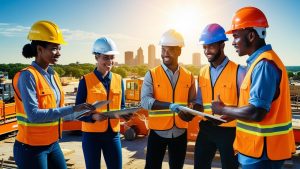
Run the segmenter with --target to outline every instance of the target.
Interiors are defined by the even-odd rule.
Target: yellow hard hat
[[[36,40],[49,42],[59,44],[68,44],[64,41],[61,30],[59,28],[55,23],[48,21],[39,21],[35,23],[34,23],[31,28],[30,30],[27,38],[32,41],[32,40]]]

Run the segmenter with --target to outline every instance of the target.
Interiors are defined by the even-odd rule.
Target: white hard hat
[[[176,46],[183,47],[184,45],[184,40],[182,35],[178,32],[173,29],[171,29],[169,30],[163,34],[160,40],[159,45],[164,46]]]
[[[102,37],[98,39],[97,39],[94,43],[92,51],[93,54],[99,54],[108,55],[112,55],[119,54],[119,53],[115,44],[112,40],[113,39],[111,39],[107,37]]]

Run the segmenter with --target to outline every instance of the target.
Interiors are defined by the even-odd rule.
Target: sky
[[[108,36],[114,40],[120,53],[116,58],[117,63],[124,63],[124,51],[133,51],[135,56],[138,48],[142,47],[145,58],[145,62],[147,62],[148,49],[148,44],[154,44],[156,48],[156,57],[160,58],[161,49],[158,43],[162,34],[169,29],[173,28],[182,33],[185,41],[185,46],[182,51],[179,61],[185,64],[192,64],[192,53],[197,52],[201,53],[201,63],[206,64],[207,60],[203,53],[202,47],[198,42],[199,36],[206,25],[212,23],[218,23],[226,30],[230,29],[232,18],[235,12],[239,9],[246,6],[253,6],[262,10],[268,19],[269,25],[267,32],[266,42],[272,45],[275,52],[279,55],[286,66],[299,66],[300,62],[298,49],[300,44],[300,22],[299,18],[300,0],[147,0],[48,0],[0,0],[0,63],[31,63],[32,59],[25,59],[21,54],[23,46],[30,42],[27,38],[28,31],[33,23],[40,20],[48,20],[54,22],[62,29],[64,38],[69,44],[62,46],[61,55],[57,64],[82,63],[96,63],[95,59],[91,52],[94,41],[103,36]],[[233,39],[231,35],[228,35],[229,41],[226,42],[225,53],[231,60],[244,65],[248,56],[239,57],[231,44]]]

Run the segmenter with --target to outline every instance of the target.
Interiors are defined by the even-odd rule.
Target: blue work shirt
[[[252,82],[250,88],[250,93],[249,104],[250,104],[258,108],[263,108],[269,112],[271,105],[275,95],[277,89],[279,89],[279,85],[281,76],[281,72],[274,62],[265,59],[257,63],[253,70],[251,77]],[[252,164],[259,162],[263,160],[268,160],[265,147],[264,148],[263,154],[261,158],[252,158],[238,153],[238,158],[240,163],[245,165]],[[249,69],[252,64],[262,53],[267,51],[272,50],[271,45],[265,45],[253,53],[247,60],[247,69]]]
[[[227,64],[229,60],[228,57],[225,57],[225,58],[221,64],[216,67],[210,66],[210,76],[212,83],[213,87],[214,86],[217,79]],[[239,90],[242,83],[244,79],[246,72],[246,68],[240,65],[238,69],[237,76],[238,96],[239,94]],[[201,104],[202,106],[203,104],[203,102],[201,89],[198,84],[198,90],[196,100],[196,102]]]
[[[83,103],[85,103],[87,98],[87,89],[85,79],[83,79],[85,78],[81,79],[78,86],[78,90],[75,103],[77,105]],[[105,88],[107,93],[109,93],[110,89],[110,83],[112,78],[112,74],[110,71],[104,78],[101,73],[102,72],[97,71],[97,69],[96,68],[93,72],[101,83],[102,83]],[[121,109],[124,109],[125,107],[125,98],[124,89],[123,78],[121,81],[122,94],[121,105]],[[84,116],[81,118],[80,119],[81,121],[90,122],[96,122],[92,119],[92,115],[88,116]]]
[[[28,70],[22,71],[18,80],[18,84],[17,84],[25,111],[29,121],[33,123],[37,123],[57,121],[58,119],[62,117],[70,114],[73,113],[73,106],[59,107],[60,99],[60,92],[56,83],[54,79],[54,70],[49,66],[46,71],[39,66],[34,60],[31,65],[45,78],[52,90],[55,96],[57,108],[49,109],[39,109],[38,104],[37,94],[36,87],[36,82],[34,77]]]

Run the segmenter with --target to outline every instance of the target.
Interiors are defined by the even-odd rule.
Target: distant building
[[[199,66],[200,68],[201,64],[201,57],[200,53],[193,53],[192,56],[192,64],[195,66]]]
[[[151,43],[148,47],[148,67],[151,68],[155,67],[156,63],[155,65],[156,61],[155,50],[155,46],[152,44]]]
[[[142,48],[140,47],[137,51],[137,55],[135,59],[136,60],[135,64],[138,65],[143,65],[144,63],[144,57]]]
[[[131,51],[126,51],[125,54],[125,64],[131,66],[135,65],[134,57],[133,56],[133,52]]]
[[[161,60],[157,58],[155,58],[155,62],[154,67],[155,67],[161,64]]]

